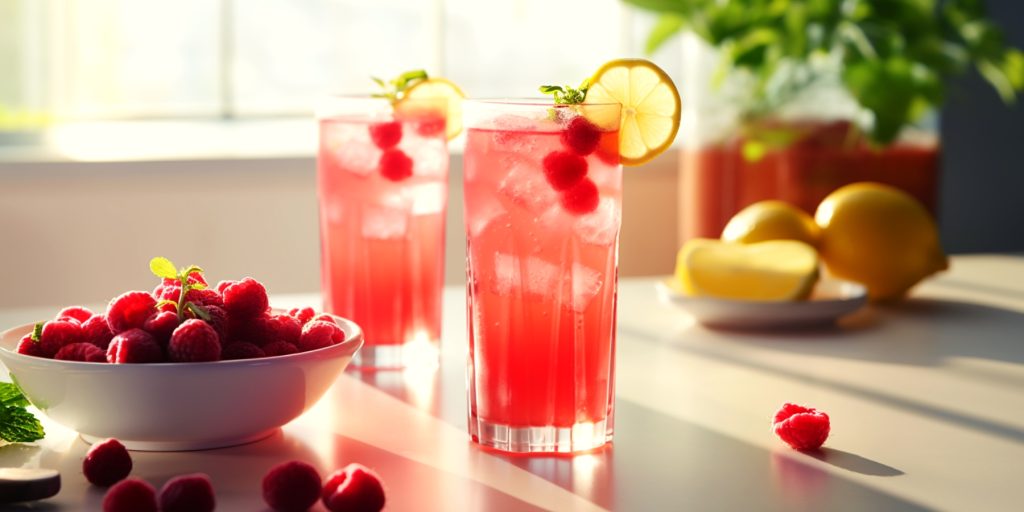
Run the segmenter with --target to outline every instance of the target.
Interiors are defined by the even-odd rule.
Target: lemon
[[[722,232],[721,239],[728,242],[751,243],[763,241],[784,239],[801,241],[813,246],[817,245],[820,234],[820,228],[809,214],[787,202],[776,200],[766,200],[749,205],[731,218]]]
[[[777,240],[745,244],[738,244],[708,239],[694,239],[687,242],[677,255],[676,278],[679,288],[690,295],[754,301],[781,301],[805,299],[809,296],[818,277],[818,255],[814,248],[805,243],[791,240]]]
[[[449,141],[460,135],[462,128],[462,100],[466,97],[457,85],[445,78],[429,78],[416,83],[404,92],[403,99],[441,99],[446,100],[447,109],[445,113],[446,121],[446,135]],[[412,108],[401,100],[396,105],[396,109],[408,111]]]
[[[619,59],[605,63],[589,80],[590,84],[586,96],[586,103],[618,103],[622,105],[619,123],[619,152],[623,165],[638,165],[648,161],[668,148],[674,139],[679,128],[681,109],[681,103],[678,92],[673,82],[664,71],[652,62],[642,59]],[[590,119],[600,126],[607,124],[599,119]]]
[[[924,207],[913,197],[893,187],[876,183],[863,182],[845,186],[833,192],[823,200],[816,211],[815,220],[822,230],[819,246],[821,257],[829,271],[837,277],[859,282],[867,287],[869,300],[882,301],[900,298],[913,286],[926,277],[948,267],[948,261],[941,247],[936,224]]]

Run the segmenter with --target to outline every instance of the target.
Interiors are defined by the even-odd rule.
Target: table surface
[[[134,474],[158,486],[177,473],[206,472],[215,484],[219,510],[264,510],[258,487],[265,471],[278,462],[294,459],[310,461],[325,473],[355,460],[379,471],[388,489],[389,510],[593,510],[1020,510],[1024,491],[1024,258],[996,255],[954,257],[950,271],[918,287],[912,300],[890,307],[869,307],[842,320],[836,327],[766,333],[713,330],[698,326],[686,313],[658,301],[653,279],[621,279],[619,297],[615,441],[601,450],[578,456],[508,456],[482,450],[469,441],[465,428],[465,302],[463,288],[445,288],[443,349],[439,369],[401,372],[345,373],[312,409],[264,441],[225,449],[173,453],[133,452]],[[37,443],[0,447],[0,466],[54,468],[62,472],[63,490],[45,504],[14,506],[12,510],[98,510],[104,491],[88,486],[79,469],[88,446],[72,431],[43,418],[48,437]],[[789,449],[770,433],[770,416],[787,400],[820,408],[832,417],[832,435],[821,452],[803,453]],[[55,310],[0,310],[0,326],[10,326],[53,315]],[[274,296],[276,305],[313,304],[317,296]]]

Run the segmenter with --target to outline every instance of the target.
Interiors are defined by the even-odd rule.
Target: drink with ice
[[[444,228],[447,193],[448,159],[443,101],[437,109],[435,100],[405,100],[407,107],[422,103],[424,108],[409,108],[406,113],[396,112],[387,100],[366,98],[333,98],[319,115],[320,135],[318,166],[318,190],[320,210],[322,288],[325,310],[353,320],[362,327],[366,342],[353,361],[354,366],[382,368],[401,367],[419,360],[436,361],[440,332],[441,289],[443,281]]]
[[[475,442],[502,450],[520,452],[563,452],[584,450],[605,444],[612,436],[618,237],[621,217],[621,169],[618,152],[619,105],[558,105],[537,102],[524,104],[478,101],[465,104],[467,133],[465,156],[465,210],[468,258],[469,370],[469,430]]]

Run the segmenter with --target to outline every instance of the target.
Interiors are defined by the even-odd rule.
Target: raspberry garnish
[[[600,198],[598,189],[594,182],[587,178],[585,178],[571,188],[562,192],[561,199],[561,203],[564,209],[569,212],[578,215],[585,214],[594,211],[598,206]]]
[[[565,151],[554,151],[544,157],[542,164],[545,176],[549,184],[556,190],[560,191],[569,189],[578,183],[586,176],[588,165],[584,157]]]
[[[294,308],[288,311],[288,315],[294,317],[299,320],[300,324],[306,324],[309,320],[315,316],[315,311],[310,307],[303,307],[301,308]]]
[[[262,284],[249,276],[236,283],[226,286],[223,291],[223,307],[231,316],[244,317],[253,317],[265,313],[269,306],[266,290]]]
[[[412,176],[413,162],[401,149],[390,149],[384,151],[381,156],[379,162],[380,173],[385,178],[392,181],[400,181]]]
[[[41,357],[47,357],[43,352],[40,343],[32,338],[32,334],[26,334],[19,342],[16,348],[16,352],[20,354]]]
[[[272,315],[266,320],[267,328],[270,332],[270,338],[269,342],[283,341],[294,344],[298,342],[301,334],[302,324],[294,317],[283,314]]]
[[[128,478],[117,483],[108,490],[102,501],[102,512],[158,512],[155,488],[147,482],[138,478]]]
[[[84,322],[81,327],[82,331],[82,340],[94,344],[105,351],[114,335],[110,330],[105,314],[97,314]]]
[[[317,349],[338,343],[344,342],[344,332],[336,324],[315,320],[307,324],[303,327],[298,345],[300,351],[307,351]]]
[[[72,318],[76,320],[80,323],[84,323],[95,314],[87,308],[80,306],[72,306],[62,309],[56,316],[57,319],[66,318]]]
[[[385,493],[379,477],[371,470],[357,463],[352,463],[344,468],[329,475],[323,487],[321,495],[323,503],[331,512],[351,511],[356,512],[377,512],[384,508],[385,502]]]
[[[233,360],[259,358],[265,357],[264,351],[259,347],[251,343],[245,342],[235,342],[224,346],[221,355],[221,359],[226,360]]]
[[[108,306],[106,314],[108,325],[112,333],[117,334],[133,328],[141,328],[147,318],[155,312],[156,299],[146,291],[129,291],[113,299]]]
[[[570,121],[566,129],[562,132],[561,139],[564,145],[573,150],[576,154],[584,156],[590,154],[597,148],[601,135],[601,133],[595,125],[582,116],[577,116]]]
[[[141,329],[133,328],[114,336],[109,345],[106,354],[108,362],[118,364],[151,363],[161,362],[164,358],[162,349],[149,333]]]
[[[154,314],[149,317],[143,325],[143,329],[151,334],[157,343],[162,347],[166,347],[169,342],[171,335],[180,322],[176,313],[163,311]]]
[[[369,125],[369,131],[371,139],[376,146],[384,151],[393,148],[401,141],[402,135],[402,126],[400,122],[396,121],[387,121]]]
[[[54,359],[60,360],[107,363],[105,351],[92,343],[83,342],[69,344],[64,346],[54,355]]]
[[[159,507],[161,512],[212,512],[215,508],[215,494],[209,476],[203,473],[194,473],[175,477],[166,482],[159,492]]]
[[[52,358],[61,348],[69,344],[81,342],[83,338],[82,328],[78,323],[72,320],[54,320],[44,323],[40,337],[40,349],[44,356]]]
[[[82,471],[87,480],[94,485],[105,487],[110,486],[128,476],[133,466],[131,457],[127,449],[116,439],[111,438],[96,443],[90,447],[82,464]]]
[[[828,415],[824,412],[790,403],[786,403],[775,415],[773,421],[773,429],[777,436],[796,450],[811,450],[819,448],[826,440],[830,431],[830,421]]]
[[[221,359],[221,345],[216,331],[204,321],[196,319],[189,319],[182,323],[173,331],[167,348],[167,352],[170,360],[176,362],[191,362],[214,361]]]
[[[293,354],[298,352],[298,347],[294,344],[282,341],[278,341],[263,346],[262,350],[266,358],[275,356]]]
[[[270,469],[262,481],[262,493],[264,500],[271,509],[281,512],[304,511],[313,506],[321,496],[321,479],[319,474],[313,466],[301,461],[290,461],[278,465]]]

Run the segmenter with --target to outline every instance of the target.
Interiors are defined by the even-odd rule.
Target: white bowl
[[[48,359],[15,353],[16,345],[23,336],[32,331],[32,324],[16,327],[0,334],[0,359],[30,402],[52,420],[76,431],[89,443],[109,437],[118,438],[128,449],[160,451],[195,450],[242,444],[264,438],[308,409],[322,397],[363,343],[362,331],[354,322],[335,317],[347,337],[342,343],[306,352],[265,358],[196,363],[102,364]]]

